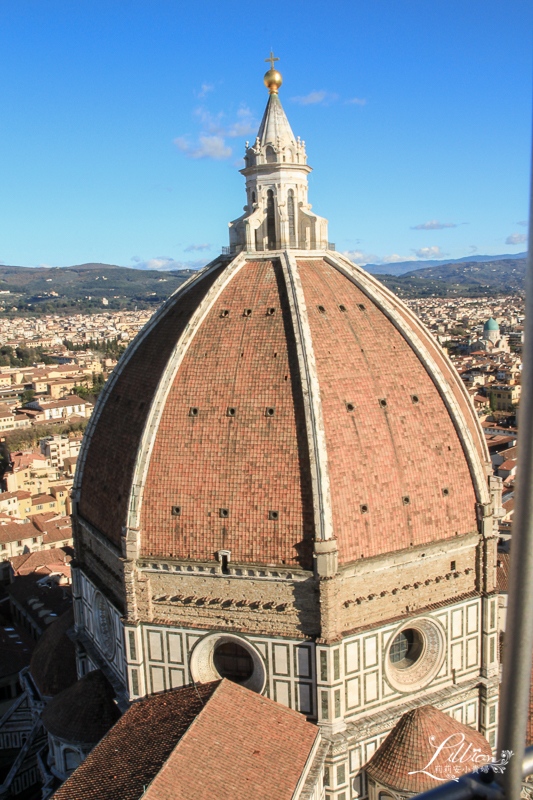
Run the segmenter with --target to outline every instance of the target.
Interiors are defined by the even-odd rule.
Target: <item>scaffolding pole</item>
[[[514,753],[504,773],[496,778],[504,790],[506,800],[516,800],[520,799],[522,776],[522,755],[524,751],[528,716],[531,685],[531,668],[533,648],[533,243],[530,235],[526,268],[525,330],[523,349],[522,389],[520,402],[519,421],[517,483],[511,549],[508,608],[507,612],[503,664],[503,677],[500,696],[498,743],[498,756],[504,749]],[[533,230],[533,179],[531,185],[529,220],[529,232]]]

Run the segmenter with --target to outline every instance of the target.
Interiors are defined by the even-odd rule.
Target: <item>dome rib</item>
[[[304,404],[311,465],[313,489],[313,503],[317,536],[320,540],[328,540],[334,537],[330,482],[320,388],[304,294],[301,283],[296,260],[292,253],[285,251],[282,260],[284,274],[289,296],[293,326],[297,342],[298,356],[303,393],[306,400]]]

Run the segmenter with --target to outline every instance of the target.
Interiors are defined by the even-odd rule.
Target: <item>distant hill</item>
[[[196,271],[191,269],[168,271],[147,270],[106,264],[89,263],[70,267],[36,268],[0,265],[0,308],[2,315],[18,316],[32,314],[58,313],[62,314],[91,313],[101,310],[153,309],[159,305]],[[435,296],[451,297],[456,296],[472,297],[524,292],[526,259],[488,256],[486,261],[479,261],[480,257],[468,261],[434,262],[432,266],[415,261],[416,268],[399,275],[392,272],[375,276],[393,291],[403,298]],[[104,297],[107,301],[106,306],[102,302]]]
[[[7,308],[15,306],[18,313],[74,313],[82,311],[93,311],[97,308],[107,308],[111,310],[154,307],[158,305],[187,280],[194,271],[189,269],[167,272],[151,270],[141,270],[114,265],[90,263],[71,267],[33,268],[0,265],[0,291],[11,293],[7,295],[0,294],[0,301]],[[109,302],[106,307],[101,303],[104,297]]]
[[[388,264],[368,264],[362,265],[365,270],[373,274],[401,275],[416,270],[422,270],[428,267],[437,266],[443,266],[449,264],[454,264],[480,262],[486,263],[504,260],[526,259],[527,253],[523,253],[486,256],[481,255],[464,257],[459,259],[451,260],[433,260],[396,262]]]
[[[497,261],[479,262],[453,262],[411,271],[402,275],[376,275],[389,289],[403,298],[426,297],[430,296],[449,297],[457,296],[476,297],[521,293],[525,291],[525,281],[526,261],[522,258],[511,258]]]

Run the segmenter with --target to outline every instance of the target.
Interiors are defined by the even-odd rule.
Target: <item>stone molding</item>
[[[306,420],[313,491],[313,498],[316,538],[320,540],[333,540],[333,525],[326,441],[319,384],[311,334],[304,295],[299,276],[296,260],[292,252],[285,251],[281,259],[288,295],[297,350]],[[327,561],[327,573],[336,572],[336,557]]]
[[[446,653],[446,635],[438,620],[428,617],[416,617],[405,622],[395,631],[391,635],[384,654],[384,669],[387,680],[397,691],[408,693],[422,689],[429,684],[440,669]],[[413,629],[423,638],[423,649],[419,659],[406,669],[397,669],[390,660],[390,650],[397,636],[404,631]]]
[[[195,645],[190,655],[190,670],[193,680],[202,683],[221,679],[213,663],[213,656],[216,646],[227,643],[237,644],[247,651],[253,660],[253,672],[251,676],[242,686],[259,694],[263,693],[266,682],[266,670],[262,657],[254,645],[245,638],[231,634],[226,634],[222,632],[208,635],[199,640]]]

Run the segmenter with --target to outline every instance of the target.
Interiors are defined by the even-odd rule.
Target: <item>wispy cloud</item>
[[[516,224],[526,227],[528,226],[528,222],[526,221],[521,221]]]
[[[299,105],[320,104],[327,104],[338,99],[338,94],[328,92],[324,90],[319,91],[314,91],[305,96],[298,96],[291,98],[292,101],[301,104]]]
[[[526,234],[513,233],[505,239],[505,244],[512,245],[522,244],[522,243],[526,242],[528,238]]]
[[[41,263],[37,265],[40,268],[52,269],[54,268],[53,265],[50,265],[45,263]],[[0,263],[2,263],[1,261]]]
[[[471,255],[472,254],[476,253],[478,249],[477,246],[472,245],[468,247]]]
[[[201,89],[199,93],[198,91],[197,97],[199,98],[203,98],[210,92],[214,90],[214,85],[204,83],[201,85]]]
[[[375,254],[367,253],[357,250],[348,250],[341,253],[356,264],[360,266],[370,263],[376,263],[379,261],[379,257]]]
[[[357,250],[348,250],[341,253],[358,265],[361,266],[368,264],[389,264],[411,260],[408,257],[397,254],[392,254],[381,257],[375,254],[367,253]]]
[[[428,247],[423,247],[417,250],[413,249],[412,252],[420,259],[436,259],[441,258],[446,256],[447,254],[442,251],[439,246],[432,246]]]
[[[198,269],[204,266],[208,263],[208,259],[202,259],[184,262],[178,261],[170,257],[162,256],[152,258],[144,260],[138,256],[134,256],[131,260],[135,262],[136,268],[146,270],[168,271],[186,269]]]
[[[210,158],[216,160],[225,160],[232,156],[233,150],[226,142],[227,138],[245,137],[256,133],[259,123],[250,109],[243,105],[238,110],[233,120],[228,120],[225,113],[221,111],[215,114],[203,107],[199,107],[194,112],[194,116],[200,121],[201,131],[197,138],[191,142],[190,137],[186,136],[177,137],[174,142],[178,149],[191,158]]]
[[[194,158],[210,158],[216,160],[224,160],[230,157],[232,153],[231,147],[227,146],[223,137],[214,135],[210,136],[200,135],[197,144],[192,144],[184,137],[179,137],[174,140],[176,146],[189,157]]]
[[[350,99],[345,100],[346,105],[347,104],[366,105],[367,101],[367,100],[363,98],[359,98],[355,97]]]
[[[385,264],[392,263],[396,263],[405,261],[410,260],[404,256],[402,256],[397,254],[385,255],[381,260],[381,263]]]
[[[209,250],[212,246],[209,244],[200,244],[198,245],[190,245],[186,247],[184,252],[201,251],[205,250]]]
[[[411,227],[412,230],[438,230],[446,228],[454,228],[458,226],[453,223],[441,223],[437,220],[430,220],[428,222]]]

